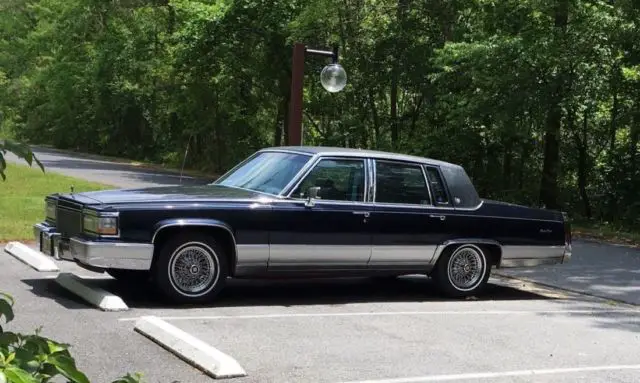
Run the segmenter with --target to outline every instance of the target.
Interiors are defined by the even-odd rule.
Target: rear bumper
[[[150,270],[154,249],[153,244],[141,243],[132,243],[117,241],[95,241],[77,237],[64,240],[54,226],[45,222],[34,225],[34,235],[38,250],[47,255],[54,257],[55,259],[75,262],[82,266],[86,266],[93,269],[109,269],[113,268],[135,270]]]

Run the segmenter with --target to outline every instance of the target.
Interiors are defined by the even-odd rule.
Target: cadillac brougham
[[[394,276],[408,274],[427,274],[444,294],[455,297],[477,294],[486,284],[492,268],[527,267],[568,262],[571,256],[571,230],[565,214],[561,212],[481,199],[464,169],[457,165],[432,159],[368,150],[302,146],[267,148],[256,152],[211,184],[199,186],[169,186],[49,195],[46,199],[46,219],[34,226],[35,237],[42,252],[57,259],[72,261],[89,270],[105,271],[116,278],[145,278],[169,299],[180,302],[209,301],[220,292],[228,278],[372,276]]]

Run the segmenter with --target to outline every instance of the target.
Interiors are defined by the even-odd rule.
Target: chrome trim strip
[[[484,244],[495,245],[501,248],[501,244],[497,241],[491,239],[477,238],[457,238],[459,239],[447,240],[441,244],[436,247],[432,260],[431,265],[435,266],[443,252],[448,246],[458,244],[462,245],[462,244],[474,246],[476,247],[476,250],[481,251],[475,244]]]
[[[154,249],[153,244],[141,243],[103,242],[85,241],[73,236],[70,240],[70,251],[73,258],[81,263],[89,266],[103,269],[112,268],[135,270],[150,270],[153,257]]]
[[[270,247],[269,267],[298,266],[308,267],[312,266],[320,268],[340,266],[349,266],[366,267],[371,255],[371,245],[300,245],[272,244]]]
[[[437,245],[394,245],[384,246],[380,245],[372,247],[372,252],[371,257],[368,263],[370,266],[399,265],[415,266],[420,265],[426,267],[431,265]]]
[[[368,203],[372,203],[374,198],[375,190],[376,179],[375,178],[375,172],[373,168],[373,162],[374,161],[369,158],[366,159],[366,164],[367,170],[369,177],[369,183],[367,186],[367,195],[366,202]]]
[[[429,199],[429,203],[431,206],[435,206],[433,194],[431,190],[431,185],[430,185],[426,171],[426,166],[422,165],[423,166],[420,166],[426,186],[428,191]]]
[[[564,245],[551,246],[545,245],[520,245],[516,246],[512,245],[505,245],[502,249],[502,259],[533,259],[556,258],[561,259],[564,253],[565,247]]]
[[[237,267],[262,267],[266,268],[268,264],[270,252],[270,248],[269,244],[242,244],[237,246]]]
[[[231,236],[235,250],[237,252],[237,243],[234,234],[231,229],[222,223],[208,222],[206,220],[190,219],[178,219],[173,222],[160,225],[155,231],[150,242],[154,245],[156,237],[160,231],[166,228],[178,226],[181,227],[189,226],[193,226],[214,227],[223,229],[227,231]]]
[[[534,259],[524,258],[519,258],[515,259],[506,259],[501,261],[498,268],[517,268],[534,267],[546,265],[553,265],[557,264],[562,263],[562,258],[538,258]]]

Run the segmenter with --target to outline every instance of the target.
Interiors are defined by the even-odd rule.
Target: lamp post
[[[304,69],[305,54],[315,55],[332,58],[332,62],[324,67],[320,75],[320,80],[323,87],[328,91],[332,93],[341,91],[346,85],[347,78],[345,69],[338,62],[338,46],[334,47],[332,51],[327,51],[307,48],[304,44],[296,43],[293,48],[291,87],[289,110],[288,137],[288,145],[302,145],[302,117],[303,95]]]

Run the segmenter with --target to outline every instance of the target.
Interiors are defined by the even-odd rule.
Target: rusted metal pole
[[[289,110],[288,136],[289,140],[288,145],[297,146],[302,145],[302,119],[303,97],[304,68],[305,52],[306,48],[304,44],[296,43],[293,49],[293,55],[291,75],[291,88]]]

